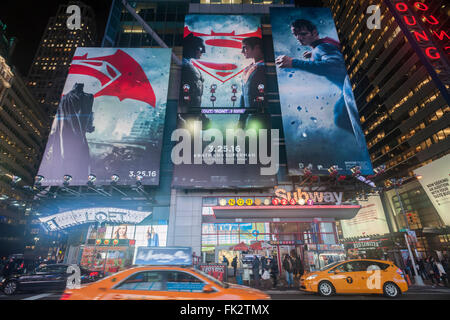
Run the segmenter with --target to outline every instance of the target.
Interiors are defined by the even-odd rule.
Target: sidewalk
[[[275,288],[272,287],[272,280],[260,280],[260,287],[256,289],[272,294],[281,293],[305,293],[300,290],[298,284],[290,288],[286,285],[284,280],[279,280],[277,287]],[[425,286],[419,286],[414,284],[409,287],[408,291],[415,292],[429,292],[450,293],[450,288],[442,286],[436,286],[434,287],[430,284],[425,284]],[[235,277],[230,277],[227,282],[231,283],[236,284]],[[249,286],[247,281],[244,281],[243,285]],[[255,288],[252,280],[250,287]]]

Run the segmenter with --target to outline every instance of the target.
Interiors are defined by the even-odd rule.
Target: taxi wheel
[[[328,297],[333,295],[335,293],[335,289],[333,285],[328,281],[323,281],[319,283],[318,288],[318,293],[322,296]]]
[[[383,288],[383,292],[386,297],[391,298],[395,298],[399,296],[401,292],[397,285],[395,283],[391,282],[388,282],[384,284]]]

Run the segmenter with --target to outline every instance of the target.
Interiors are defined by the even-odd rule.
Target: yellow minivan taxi
[[[318,293],[323,296],[330,296],[336,293],[377,294],[384,294],[386,297],[393,298],[397,297],[408,290],[408,286],[402,271],[392,262],[383,260],[355,259],[356,260],[341,261],[326,266],[318,271],[305,274],[300,278],[300,290],[310,292]]]

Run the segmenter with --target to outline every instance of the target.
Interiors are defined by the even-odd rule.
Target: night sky
[[[23,76],[27,76],[30,67],[44,31],[50,17],[55,16],[59,4],[63,4],[69,2],[66,0],[44,0],[40,1],[32,0],[1,0],[0,9],[0,20],[8,26],[6,32],[8,38],[15,37],[19,40],[12,58],[12,63],[19,71]],[[97,25],[97,37],[98,45],[100,45],[102,40],[112,0],[84,0],[83,2],[93,7],[96,15]]]

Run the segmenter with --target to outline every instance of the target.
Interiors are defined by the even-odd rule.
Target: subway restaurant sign
[[[118,208],[89,208],[87,209],[83,209],[68,211],[45,217],[39,219],[45,228],[50,231],[56,231],[68,228],[74,226],[89,223],[94,223],[96,222],[101,223],[105,222],[116,223],[137,224],[141,222],[153,212],[140,211]]]
[[[283,206],[292,205],[312,205],[316,204],[318,205],[322,204],[323,205],[327,204],[340,205],[343,199],[343,192],[313,191],[315,192],[304,191],[300,188],[298,188],[293,191],[288,191],[284,188],[276,187],[274,189],[274,195],[270,197],[240,197],[225,199],[219,199],[219,206],[260,206],[279,205]]]

